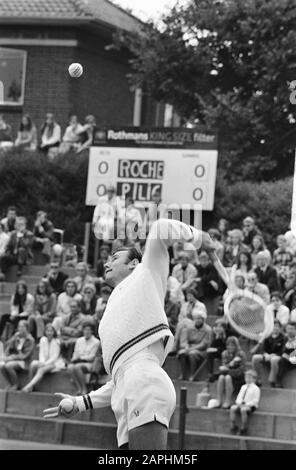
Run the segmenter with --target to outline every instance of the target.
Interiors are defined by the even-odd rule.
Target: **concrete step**
[[[98,423],[84,422],[72,420],[56,420],[50,419],[46,420],[38,417],[29,417],[22,415],[18,415],[0,414],[0,438],[5,439],[25,440],[45,443],[50,444],[76,445],[89,448],[106,449],[117,449],[116,436],[116,425],[105,423]],[[262,438],[245,436],[231,436],[224,434],[219,435],[211,433],[187,431],[185,438],[185,449],[192,450],[296,450],[296,442],[266,438]],[[169,435],[169,450],[178,449],[178,430],[170,430]]]
[[[283,413],[296,415],[296,390],[290,389],[278,389],[261,387],[260,411],[266,412]],[[177,402],[180,402],[180,389],[184,387],[187,389],[187,402],[188,406],[195,406],[196,402],[197,394],[201,392],[206,386],[206,382],[198,382],[176,381],[175,379],[174,384],[177,396]],[[216,383],[210,384],[209,392],[212,398],[216,398],[216,391],[217,387]]]
[[[251,436],[279,439],[296,442],[296,415],[257,411],[250,417],[249,424],[249,431]],[[57,405],[60,401],[59,397],[49,394],[36,393],[6,392],[0,392],[0,412],[12,415],[23,415],[35,417],[42,417],[42,410]],[[194,406],[188,406],[189,411],[186,416],[186,430],[190,431],[205,432],[219,434],[230,434],[230,430],[229,411],[220,409],[201,409]],[[84,413],[80,413],[73,418],[76,421],[116,424],[112,409],[109,407]],[[177,407],[170,424],[170,429],[178,429],[179,423],[179,407]]]

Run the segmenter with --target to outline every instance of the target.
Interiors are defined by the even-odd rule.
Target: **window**
[[[7,48],[0,48],[0,105],[7,105],[9,106],[24,105],[25,78],[26,64],[26,51],[18,50]]]

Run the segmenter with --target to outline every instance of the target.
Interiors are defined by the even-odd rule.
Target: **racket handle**
[[[216,252],[214,252],[210,254],[212,261],[212,262],[218,273],[226,285],[228,288],[230,284],[230,279],[228,274],[225,268],[221,262]]]

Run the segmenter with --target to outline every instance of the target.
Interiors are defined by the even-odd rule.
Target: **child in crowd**
[[[237,415],[241,415],[241,422],[240,435],[244,435],[247,434],[248,428],[248,419],[251,413],[252,413],[258,408],[260,399],[260,388],[256,385],[257,373],[253,370],[247,370],[245,373],[245,384],[241,388],[236,399],[235,404],[231,406],[230,412],[231,428],[231,432],[235,434],[238,430],[238,427],[236,423],[236,419]]]

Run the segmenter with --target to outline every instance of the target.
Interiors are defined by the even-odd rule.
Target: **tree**
[[[292,174],[295,139],[295,128],[296,108],[290,102],[289,82],[296,78],[296,31],[294,26],[296,19],[296,0],[193,0],[185,6],[177,5],[163,20],[162,27],[158,28],[152,23],[147,24],[141,33],[119,33],[115,39],[116,46],[127,46],[133,55],[131,62],[133,72],[130,78],[134,85],[143,86],[154,99],[172,104],[182,117],[189,119],[211,129],[217,129],[220,141],[220,164],[224,170],[228,181],[240,179],[270,179]]]

